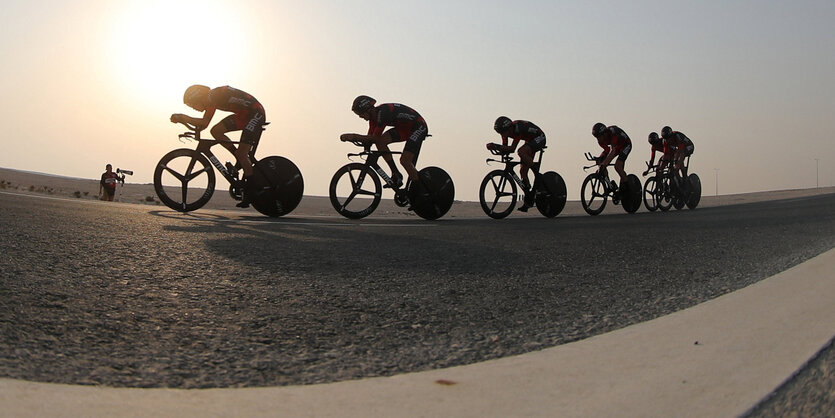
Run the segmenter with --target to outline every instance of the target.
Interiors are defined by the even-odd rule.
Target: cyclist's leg
[[[237,153],[237,149],[230,138],[226,134],[229,132],[240,130],[237,126],[235,119],[235,115],[230,115],[222,120],[212,128],[210,132],[213,138],[222,146],[230,152],[234,156],[235,156],[238,163],[244,170],[245,175],[251,174],[251,163],[247,168],[238,157]]]
[[[254,156],[255,150],[259,144],[261,135],[263,131],[263,126],[266,119],[264,113],[260,112],[254,112],[241,119],[238,120],[239,125],[242,120],[245,120],[245,124],[242,127],[242,131],[239,145],[235,155],[244,172],[245,177],[252,175],[254,170],[252,160],[249,156]]]
[[[428,127],[425,125],[419,125],[409,133],[403,152],[400,159],[401,164],[408,174],[410,180],[414,182],[419,180],[418,171],[416,168],[416,163],[422,144],[428,133]]]
[[[395,163],[390,150],[388,146],[389,144],[402,141],[397,131],[392,128],[383,133],[379,139],[375,143],[378,150],[382,153],[382,157],[389,167],[391,171],[393,179],[402,177]]]
[[[627,174],[624,168],[626,160],[627,160],[632,148],[631,144],[619,153],[615,164],[615,168],[619,175],[620,179],[620,186],[623,186],[626,182],[627,178]]]

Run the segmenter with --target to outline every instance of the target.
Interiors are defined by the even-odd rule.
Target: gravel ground
[[[184,216],[165,209],[1,195],[0,204],[0,376],[46,382],[133,387],[202,388],[310,384],[447,367],[512,355],[578,340],[664,315],[744,287],[835,247],[835,195],[675,212],[594,217],[461,220],[373,219],[354,223],[340,218],[269,218],[207,212]]]

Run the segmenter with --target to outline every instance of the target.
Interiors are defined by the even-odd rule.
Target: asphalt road
[[[159,208],[1,194],[0,209],[0,376],[37,381],[127,387],[228,387],[309,384],[446,367],[527,352],[588,337],[671,313],[748,285],[835,247],[835,195],[682,211],[594,217],[449,219],[431,222],[410,218],[372,218],[354,222],[336,216],[267,218],[254,213],[202,212],[186,215]]]

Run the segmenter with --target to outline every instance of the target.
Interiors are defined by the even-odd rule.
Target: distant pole
[[[816,161],[816,188],[819,188],[819,169],[818,171],[819,163],[819,159],[817,158],[813,159]]]
[[[714,168],[715,174],[715,196],[718,196],[718,174],[719,170],[718,168]]]

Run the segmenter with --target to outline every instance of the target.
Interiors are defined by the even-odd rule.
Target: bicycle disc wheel
[[[651,212],[657,211],[658,207],[656,199],[657,197],[657,181],[654,176],[650,177],[645,181],[643,191],[643,200],[645,208]]]
[[[359,219],[372,214],[379,204],[381,197],[381,182],[374,170],[362,163],[350,163],[337,170],[330,183],[329,194],[332,205],[338,213],[350,219]]]
[[[487,174],[480,185],[479,194],[479,198],[483,211],[490,217],[494,219],[501,219],[506,217],[514,210],[517,200],[517,187],[515,182],[510,175],[502,170],[494,170]]]
[[[628,174],[625,190],[622,191],[623,207],[627,213],[635,213],[639,208],[641,204],[641,183],[637,176],[633,174]]]
[[[543,174],[541,178],[543,183],[539,185],[539,191],[536,197],[536,204],[537,208],[542,215],[548,218],[556,217],[563,209],[565,205],[567,197],[566,185],[562,177],[556,172],[550,171]]]
[[[194,211],[205,205],[211,198],[215,188],[215,174],[209,161],[200,153],[191,149],[176,149],[164,155],[156,166],[154,173],[154,189],[161,202],[173,210],[184,212]]]
[[[412,183],[410,190],[410,196],[414,196],[414,201],[411,203],[415,213],[422,218],[429,220],[435,220],[446,214],[451,207],[454,200],[454,185],[449,175],[442,169],[438,167],[426,167],[419,171],[420,181]]]
[[[278,156],[271,156],[260,160],[255,164],[253,177],[247,185],[248,191],[254,191],[256,195],[252,202],[252,206],[259,212],[267,216],[278,217],[289,213],[296,208],[302,199],[304,188],[304,182],[300,171],[294,163],[286,158]]]
[[[690,189],[690,195],[688,200],[686,204],[690,210],[695,209],[698,205],[700,201],[701,195],[701,184],[700,179],[697,174],[693,173],[688,176],[689,185]]]
[[[581,202],[584,209],[588,214],[593,216],[601,213],[606,205],[608,197],[603,181],[598,176],[596,172],[588,175],[583,182],[581,189]]]

